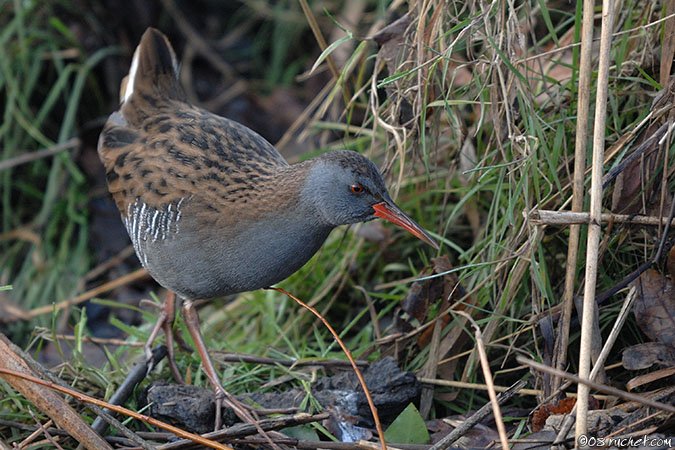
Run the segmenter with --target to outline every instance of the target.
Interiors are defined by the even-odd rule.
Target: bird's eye
[[[357,183],[350,186],[350,189],[353,194],[360,194],[364,192],[364,187],[359,183]]]

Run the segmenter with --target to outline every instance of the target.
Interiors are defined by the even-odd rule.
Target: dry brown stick
[[[282,288],[276,287],[270,287],[269,289],[282,293],[290,298],[317,317],[330,332],[350,362],[354,372],[363,390],[371,412],[378,434],[382,450],[387,449],[384,433],[377,409],[374,404],[372,397],[367,387],[365,380],[361,371],[358,367],[350,352],[335,330],[325,318],[314,308],[304,302],[294,295]]]
[[[123,346],[136,347],[141,347],[145,346],[145,342],[130,342],[124,339],[112,338],[101,338],[90,336],[79,336],[63,334],[52,334],[50,329],[37,327],[37,337],[47,341],[58,340],[71,341],[80,340],[83,342],[93,343],[99,345]]]
[[[179,428],[148,416],[136,412],[123,407],[106,402],[77,391],[71,388],[67,388],[51,382],[46,381],[21,371],[9,370],[4,368],[0,368],[0,372],[6,380],[15,377],[30,382],[29,385],[33,385],[37,384],[73,397],[78,400],[86,403],[109,409],[117,413],[125,415],[171,432],[182,438],[188,439],[207,447],[222,450],[234,450],[229,447],[205,438],[199,435],[185,431]],[[111,447],[99,438],[101,437],[91,431],[103,443],[103,447],[99,444],[86,448],[99,449],[105,449]],[[49,390],[40,389],[43,394],[50,394]],[[52,417],[57,424],[59,422],[56,417]],[[60,415],[64,411],[58,411]],[[84,442],[80,440],[85,446]]]
[[[591,220],[589,212],[558,211],[546,210],[535,210],[530,212],[529,219],[530,223],[534,225],[570,225],[570,233],[573,225],[581,224],[589,224]],[[675,221],[666,216],[662,217],[634,215],[604,213],[600,216],[602,224],[613,223],[624,223],[640,225],[657,226],[665,226],[670,221],[671,225],[675,227]]]
[[[573,190],[571,207],[573,212],[579,212],[583,210],[584,190],[585,167],[590,101],[590,90],[592,70],[592,48],[593,30],[594,0],[584,0],[583,8],[579,77],[579,86],[575,146],[574,170],[572,185]],[[580,226],[573,224],[570,228],[566,266],[565,282],[562,302],[563,306],[562,315],[559,320],[558,333],[556,338],[554,359],[556,367],[561,370],[566,366],[571,318],[574,304],[574,293],[580,235]],[[552,385],[554,391],[560,385],[561,379],[554,377]]]
[[[3,379],[32,403],[41,411],[51,418],[57,424],[88,449],[111,449],[111,447],[82,420],[74,409],[62,398],[50,390],[26,380],[30,378],[43,382],[32,376],[33,372],[28,365],[18,354],[13,351],[11,343],[4,335],[0,334],[0,371]]]
[[[131,273],[105,283],[73,298],[59,302],[55,304],[42,306],[29,311],[25,315],[24,319],[29,320],[38,316],[60,310],[64,308],[84,302],[93,298],[101,294],[112,290],[116,288],[133,282],[148,277],[147,269],[141,268]]]
[[[35,429],[29,436],[24,439],[18,444],[17,443],[18,448],[22,449],[27,447],[36,440],[39,435],[48,433],[48,428],[53,424],[53,420],[49,419],[46,423],[43,424],[36,420],[36,425]],[[34,420],[35,418],[33,412],[29,411]]]
[[[78,147],[81,141],[77,138],[73,138],[63,143],[48,148],[36,151],[27,151],[20,155],[1,161],[0,162],[0,171],[2,171],[20,165],[40,159],[55,155],[66,150]]]
[[[270,365],[278,365],[288,367],[318,366],[327,367],[351,367],[351,363],[348,361],[332,359],[321,360],[307,359],[278,359],[266,357],[262,357],[248,354],[219,351],[210,351],[210,355],[217,355],[218,359],[223,362],[233,363],[241,362]],[[368,365],[368,361],[356,360],[356,364],[363,367]]]
[[[458,388],[459,389],[486,390],[489,388],[486,384],[465,382],[453,380],[438,379],[422,378],[418,378],[418,381],[423,384],[431,384],[441,386]],[[539,389],[519,389],[518,394],[522,396],[541,396],[544,392]],[[498,386],[494,386],[494,390],[501,393],[504,392],[509,391],[512,387]]]
[[[607,107],[610,54],[612,39],[611,35],[614,19],[614,0],[603,0],[601,34],[598,69],[593,137],[593,148],[590,199],[590,209],[591,221],[589,225],[586,249],[586,268],[584,278],[584,293],[583,300],[579,363],[579,377],[583,379],[589,379],[591,365],[591,353],[593,329],[593,323],[596,305],[595,296],[601,235],[602,181],[604,157],[606,113]],[[589,386],[581,383],[578,387],[577,416],[575,434],[576,439],[587,433],[588,402],[590,393]]]
[[[445,450],[470,429],[489,415],[493,410],[491,403],[487,403],[473,414],[459,426],[439,441],[428,450]],[[520,380],[511,386],[497,397],[497,403],[502,404],[520,392],[526,383],[524,380]]]
[[[322,421],[329,417],[329,413],[322,413],[313,415],[305,413],[301,413],[290,416],[285,416],[277,418],[260,420],[257,424],[265,431],[270,431],[277,430],[293,426]],[[257,429],[253,424],[241,423],[224,429],[204,434],[203,437],[217,441],[228,441],[235,438],[241,438],[259,433]],[[187,440],[181,440],[161,445],[156,447],[156,450],[171,450],[186,449],[194,447],[194,443]],[[267,444],[267,441],[262,441],[263,444]]]
[[[577,376],[563,371],[559,371],[553,368],[522,356],[518,355],[516,358],[517,362],[528,366],[536,370],[559,376],[570,380],[576,383],[585,385],[593,389],[630,401],[636,402],[643,405],[671,413],[675,413],[675,406],[669,404],[663,403],[632,393],[586,379],[581,378]]]

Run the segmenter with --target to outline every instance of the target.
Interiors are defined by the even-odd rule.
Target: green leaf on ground
[[[385,438],[388,443],[405,444],[425,444],[430,441],[430,437],[424,421],[414,404],[410,403],[399,415],[392,423],[385,432]]]

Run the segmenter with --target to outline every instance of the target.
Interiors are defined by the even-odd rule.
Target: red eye
[[[350,189],[352,193],[356,194],[360,194],[364,192],[364,188],[361,184],[357,183],[350,186]]]

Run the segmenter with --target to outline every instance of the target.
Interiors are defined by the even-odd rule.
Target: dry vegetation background
[[[484,345],[494,383],[499,389],[525,379],[528,388],[501,407],[512,443],[538,431],[549,414],[569,412],[569,404],[554,405],[559,398],[576,392],[576,386],[515,359],[519,355],[578,374],[581,300],[584,290],[588,214],[570,214],[575,173],[581,192],[590,190],[591,134],[583,138],[585,166],[575,167],[582,2],[556,1],[328,0],[154,1],[0,1],[0,96],[3,108],[0,129],[0,330],[72,388],[106,400],[129,371],[158,313],[154,305],[163,294],[139,266],[105,186],[95,142],[108,113],[116,109],[119,83],[127,71],[134,47],[147,25],[167,32],[182,62],[181,79],[192,101],[255,129],[294,162],[330,149],[347,148],[362,152],[382,166],[396,201],[443,244],[437,253],[380,221],[335,231],[315,259],[281,286],[315,306],[333,324],[358,359],[374,362],[388,355],[423,383],[416,412],[401,419],[400,430],[425,422],[427,432],[407,442],[424,446],[447,435],[463,418],[489,401],[477,346]],[[673,216],[673,137],[675,84],[671,75],[675,44],[675,1],[617,0],[610,46],[600,244],[592,254],[598,265],[592,358],[602,358],[596,382],[672,406],[674,394],[675,254],[668,224]],[[281,391],[293,387],[304,390],[309,411],[315,412],[311,383],[335,370],[321,361],[345,358],[321,324],[279,293],[263,291],[202,305],[203,331],[230,392]],[[6,374],[0,382],[0,449],[35,440],[45,448],[77,446],[53,428],[49,407],[26,399]],[[673,436],[672,411],[594,389],[595,436]],[[179,351],[178,365],[193,385],[208,386],[196,355]],[[592,46],[591,115],[595,107],[601,4],[596,3]],[[482,448],[499,437],[490,417],[461,445]],[[85,425],[96,416],[79,401],[68,400]],[[315,438],[329,434],[322,424],[303,426]],[[169,369],[161,364],[149,380],[170,379]],[[4,361],[26,359],[3,344]],[[314,360],[315,365],[285,367],[280,362]],[[589,211],[590,195],[578,197],[581,211]],[[578,253],[570,235],[573,225],[579,230]],[[482,344],[477,340],[470,317],[482,331]],[[134,431],[148,430],[136,420],[127,425]],[[549,442],[556,433],[533,435]],[[140,409],[135,396],[126,405]],[[181,320],[175,326],[187,337]]]

